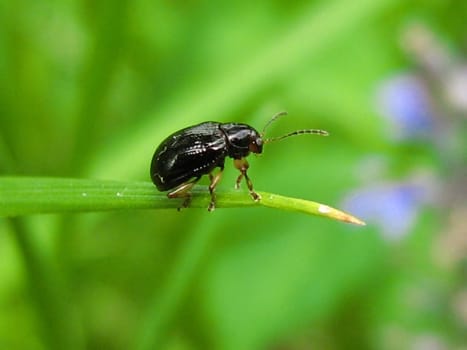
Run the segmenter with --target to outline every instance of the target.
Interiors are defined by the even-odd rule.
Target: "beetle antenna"
[[[262,131],[261,136],[264,136],[267,128],[268,128],[270,124],[271,124],[278,119],[283,116],[286,116],[288,114],[286,111],[282,111],[277,113],[267,122]]]
[[[264,143],[268,143],[281,140],[288,137],[293,136],[307,134],[311,134],[324,136],[328,136],[329,134],[327,131],[318,129],[305,129],[303,130],[297,130],[278,137],[269,138],[264,141]]]

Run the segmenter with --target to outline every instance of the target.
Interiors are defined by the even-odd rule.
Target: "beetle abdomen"
[[[226,142],[224,134],[219,129],[219,123],[211,122],[206,122],[190,127],[181,130],[171,135],[163,141],[157,149],[153,157],[151,165],[151,177],[153,182],[160,191],[166,191],[174,188],[193,178],[202,176],[211,172],[214,168],[223,166],[226,155]]]

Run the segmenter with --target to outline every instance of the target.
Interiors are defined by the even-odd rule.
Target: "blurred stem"
[[[103,115],[103,107],[108,97],[113,77],[125,44],[125,35],[128,0],[105,0],[97,2],[84,3],[84,18],[92,32],[90,33],[91,43],[88,56],[80,79],[81,85],[79,89],[82,95],[78,99],[80,103],[77,112],[77,123],[75,128],[74,143],[70,159],[70,172],[74,174],[79,173],[88,156],[95,146],[105,123],[105,115]]]
[[[166,340],[166,336],[173,323],[179,309],[181,307],[193,281],[199,270],[203,259],[215,232],[213,221],[209,221],[202,225],[198,225],[196,230],[194,230],[192,235],[181,249],[179,255],[175,261],[175,265],[164,288],[153,296],[152,304],[149,309],[145,320],[143,320],[142,329],[136,348],[140,350],[145,350],[158,349],[163,347]]]
[[[24,264],[30,294],[35,304],[40,325],[46,348],[51,349],[83,349],[82,337],[76,322],[75,314],[66,303],[67,298],[65,293],[66,289],[61,281],[61,274],[53,268],[53,264],[40,254],[41,249],[36,244],[32,230],[25,224],[25,218],[8,218],[13,234],[13,238],[16,242]],[[17,169],[9,148],[0,136],[0,159],[5,160],[1,164],[4,171],[14,173]],[[8,202],[8,196],[0,195],[0,207]],[[2,182],[0,176],[0,193],[10,185]]]
[[[38,313],[41,320],[40,324],[48,350],[49,349],[78,349],[82,348],[81,338],[72,313],[66,303],[67,299],[62,291],[66,288],[59,282],[59,273],[52,268],[53,265],[44,257],[39,254],[40,250],[35,244],[32,233],[25,224],[24,219],[16,218],[10,218],[9,221],[14,232],[14,237],[22,255],[29,284],[30,293],[37,307]]]
[[[14,168],[13,164],[14,164],[13,158],[9,149],[2,134],[0,134],[0,173],[12,173]]]
[[[45,213],[76,212],[124,209],[159,209],[176,208],[181,205],[182,200],[169,199],[166,195],[157,191],[152,183],[146,182],[126,182],[95,180],[54,178],[0,177],[0,216],[14,216]],[[264,192],[257,192],[262,198],[257,202],[253,201],[248,193],[233,190],[226,192],[216,192],[216,208],[261,206],[315,215],[355,224],[364,225],[362,221],[348,214],[323,204],[306,200],[286,197]],[[190,208],[207,208],[211,200],[209,192],[204,188],[198,187],[193,192]]]

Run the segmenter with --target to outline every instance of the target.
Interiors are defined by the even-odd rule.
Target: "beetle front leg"
[[[246,159],[242,158],[243,159],[234,159],[234,165],[241,173],[238,177],[236,183],[237,190],[240,186],[241,181],[244,177],[246,181],[250,194],[253,199],[253,200],[258,201],[261,199],[260,195],[258,194],[254,191],[252,182],[248,176],[247,171],[249,167],[249,165]]]
[[[223,170],[222,166],[220,170],[216,175],[212,175],[212,173],[209,173],[210,182],[209,189],[211,197],[211,199],[210,203],[208,207],[208,211],[212,211],[215,209],[215,205],[216,197],[214,191],[221,178]]]
[[[179,207],[176,209],[180,212],[181,208],[186,208],[189,206],[192,197],[191,190],[196,183],[200,178],[201,177],[197,177],[195,178],[182,184],[172,191],[167,194],[168,199],[169,198],[184,198],[184,202],[183,200],[181,207]]]

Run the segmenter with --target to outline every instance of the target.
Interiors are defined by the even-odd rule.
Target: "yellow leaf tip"
[[[324,215],[338,220],[341,221],[358,225],[363,226],[367,225],[366,224],[365,222],[349,214],[339,210],[333,208],[326,205],[321,204],[318,208],[318,211]]]
[[[366,226],[366,223],[363,221],[355,217],[349,215],[349,221],[347,222],[354,224],[362,226]]]

